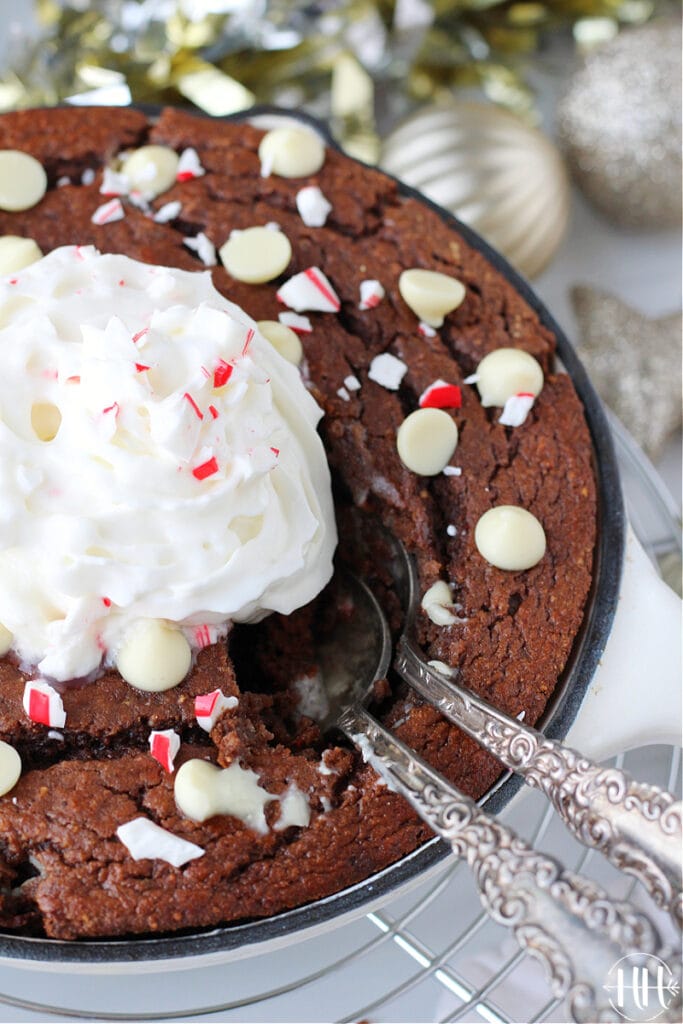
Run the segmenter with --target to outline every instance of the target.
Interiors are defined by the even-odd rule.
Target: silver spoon
[[[325,724],[336,724],[356,745],[389,786],[405,797],[422,819],[470,865],[484,907],[492,919],[512,930],[521,948],[539,960],[545,968],[555,997],[566,998],[575,1022],[624,1020],[622,1014],[616,1011],[604,986],[611,968],[626,955],[639,964],[645,954],[672,960],[650,918],[627,902],[615,900],[594,883],[564,869],[556,859],[535,850],[502,823],[484,812],[474,801],[460,792],[381,724],[366,709],[375,683],[386,675],[391,659],[391,636],[381,608],[367,585],[349,573],[342,573],[341,607],[347,609],[346,621],[334,630],[334,639],[321,652],[321,668],[331,706]],[[680,994],[672,997],[672,1004],[659,1020],[677,1020],[680,1014]],[[629,1007],[631,1019],[638,1020],[636,1005]]]

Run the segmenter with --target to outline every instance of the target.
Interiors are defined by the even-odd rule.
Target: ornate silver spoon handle
[[[431,669],[404,636],[399,642],[395,666],[402,677],[450,720],[461,728],[512,771],[522,776],[528,784],[542,791],[550,801],[565,824],[582,844],[599,850],[619,869],[640,879],[659,907],[667,907],[679,926],[683,923],[682,870],[682,829],[683,807],[668,791],[634,781],[628,774],[613,768],[603,768],[569,748],[493,708],[475,695]]]
[[[474,801],[457,791],[411,750],[378,723],[366,709],[357,704],[347,709],[339,719],[339,725],[359,747],[365,758],[395,790],[401,793],[431,828],[451,845],[453,852],[470,864],[484,908],[495,921],[511,929],[521,947],[544,964],[555,996],[567,998],[575,1022],[604,1022],[625,1019],[612,1006],[606,984],[611,970],[622,957],[635,954],[670,956],[670,951],[662,948],[658,932],[648,917],[629,904],[612,900],[598,886],[564,869],[557,861],[531,848],[513,832],[481,810]],[[677,1007],[669,1006],[668,1013],[678,1013]],[[657,1018],[676,1020],[675,1016]]]

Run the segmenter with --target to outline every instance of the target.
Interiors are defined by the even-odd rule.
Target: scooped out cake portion
[[[346,610],[328,588],[334,552],[370,580],[396,629],[401,613],[378,521],[398,536],[417,560],[421,589],[420,638],[426,657],[507,712],[536,722],[554,689],[579,629],[591,579],[596,510],[590,438],[572,382],[553,370],[554,339],[514,288],[433,209],[401,194],[394,181],[328,148],[307,128],[268,131],[168,110],[153,121],[137,111],[92,109],[18,112],[0,117],[0,335],[5,359],[0,389],[0,923],[5,929],[66,939],[169,932],[270,915],[352,885],[405,855],[429,836],[421,822],[336,733],[321,729],[327,706],[318,646]],[[376,714],[458,786],[478,798],[500,773],[498,763],[392,678],[377,687]]]

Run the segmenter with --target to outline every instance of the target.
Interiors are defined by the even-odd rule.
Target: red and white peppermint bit
[[[125,175],[115,172],[110,167],[105,167],[103,173],[102,180],[99,191],[102,195],[109,196],[116,196],[127,195],[129,188],[129,182]]]
[[[366,310],[377,307],[385,296],[385,290],[381,283],[375,279],[361,280],[360,287],[360,297],[359,310]]]
[[[173,770],[175,757],[180,749],[180,736],[172,729],[158,731],[154,729],[149,736],[149,746],[152,757],[170,774]]]
[[[116,432],[117,426],[117,420],[120,410],[119,402],[114,403],[103,409],[97,425],[98,433],[106,440],[111,440]]]
[[[136,344],[149,332],[150,328],[146,326],[132,336],[132,341]]]
[[[509,397],[506,401],[501,415],[497,421],[504,426],[515,427],[521,426],[525,421],[529,412],[533,405],[536,397],[531,393],[518,393]]]
[[[205,266],[215,266],[217,263],[216,251],[215,247],[205,233],[201,232],[195,236],[191,236],[183,238],[183,244],[188,248],[197,253],[200,259]]]
[[[137,861],[142,859],[163,860],[178,868],[190,861],[204,855],[205,851],[200,847],[162,828],[147,818],[138,817],[116,828],[116,835],[125,846],[133,859]]]
[[[292,312],[283,312],[278,314],[278,318],[279,322],[288,327],[298,334],[305,334],[312,333],[313,328],[309,318]]]
[[[437,333],[435,329],[426,323],[421,321],[418,326],[418,330],[420,334],[424,337],[431,338],[435,337]]]
[[[123,219],[125,215],[125,210],[119,198],[114,198],[97,208],[91,218],[91,222],[99,226],[101,226]]]
[[[183,396],[190,406],[198,419],[202,420],[204,419],[204,415],[198,405],[194,398],[186,391]]]
[[[306,226],[320,227],[324,225],[331,210],[332,206],[318,186],[308,186],[301,189],[296,196],[296,205],[302,220]]]
[[[43,680],[30,680],[26,682],[23,694],[23,707],[30,720],[36,723],[55,728],[61,728],[65,726],[66,716],[61,695],[49,684]]]
[[[179,201],[171,201],[161,206],[153,215],[153,220],[157,223],[167,223],[177,218],[181,212],[183,204]]]
[[[218,689],[217,689],[209,693],[195,697],[195,715],[198,725],[207,732],[211,731],[224,711],[235,708],[238,704],[238,699],[233,696],[227,697]]]
[[[206,172],[200,161],[195,148],[189,147],[181,153],[177,167],[176,179],[179,183],[203,176]]]
[[[243,358],[248,354],[248,350],[255,335],[255,331],[253,328],[249,328],[246,335],[241,354]]]
[[[215,406],[211,404],[210,406],[209,404],[208,410],[211,416],[214,420],[218,418],[219,417],[219,413]]]
[[[191,638],[194,648],[201,649],[210,646],[216,643],[220,634],[219,629],[213,625],[206,624],[197,626],[192,629]]]
[[[218,472],[218,464],[214,455],[212,457],[203,462],[192,469],[192,474],[198,481],[202,481],[215,474]]]
[[[462,404],[462,394],[459,386],[448,383],[438,378],[422,392],[418,402],[419,406],[423,408],[460,408]]]
[[[373,358],[368,371],[368,378],[389,390],[397,390],[408,368],[403,361],[389,353],[383,353]]]
[[[222,359],[220,359],[214,371],[213,380],[213,387],[217,389],[223,387],[229,380],[234,370],[234,366]]]
[[[340,300],[329,281],[318,267],[309,267],[304,271],[291,277],[279,290],[276,296],[279,301],[298,312],[310,310],[324,312],[338,312],[341,305]]]

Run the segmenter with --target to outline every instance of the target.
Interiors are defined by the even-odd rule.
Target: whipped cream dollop
[[[287,614],[312,599],[331,577],[336,536],[329,470],[316,426],[322,413],[294,368],[260,335],[254,321],[214,289],[209,272],[195,273],[143,264],[119,255],[102,255],[92,247],[61,247],[15,275],[0,277],[0,623],[13,634],[12,646],[23,663],[56,680],[81,678],[113,662],[126,632],[141,620],[160,619],[181,625],[189,639],[205,625],[220,634],[230,621],[256,621],[273,610]]]

